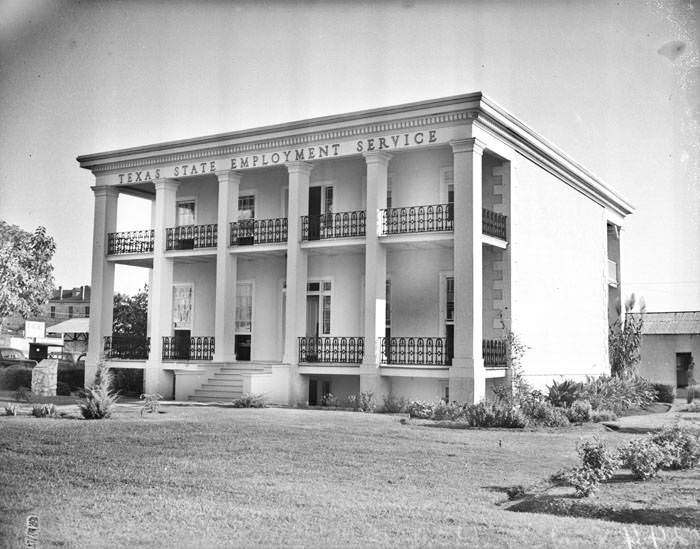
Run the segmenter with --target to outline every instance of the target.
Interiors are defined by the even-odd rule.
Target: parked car
[[[21,350],[9,347],[0,347],[0,367],[5,368],[14,365],[21,365],[33,368],[37,363],[36,361],[28,359],[25,354]]]
[[[54,359],[58,360],[58,370],[72,369],[76,367],[76,362],[72,354],[67,352],[51,352],[47,355],[49,359]]]

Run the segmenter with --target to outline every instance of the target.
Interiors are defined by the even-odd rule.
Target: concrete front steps
[[[209,402],[228,402],[243,397],[244,376],[252,374],[265,374],[271,372],[271,364],[259,362],[242,362],[238,363],[231,363],[223,366],[210,377],[194,393],[188,397],[188,401]]]

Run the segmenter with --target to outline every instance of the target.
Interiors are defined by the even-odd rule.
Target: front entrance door
[[[310,406],[318,405],[318,383],[316,379],[309,379],[309,389],[308,402]]]
[[[691,353],[676,353],[676,369],[677,387],[688,387],[688,372],[692,359]]]
[[[190,360],[190,330],[174,330],[174,358],[180,360]]]

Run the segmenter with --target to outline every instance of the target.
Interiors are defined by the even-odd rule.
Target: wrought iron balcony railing
[[[288,222],[287,218],[274,218],[270,219],[253,219],[234,222],[230,224],[230,246],[236,246],[275,243],[283,243],[287,242],[288,234]]]
[[[217,224],[209,224],[205,225],[191,225],[166,228],[166,250],[178,250],[202,248],[209,248],[217,246]]]
[[[192,337],[184,340],[171,336],[164,336],[162,339],[162,360],[212,360],[215,350],[215,337]]]
[[[349,211],[316,215],[302,216],[302,240],[318,240],[351,237],[361,237],[365,236],[366,226],[366,211]]]
[[[154,230],[131,231],[127,232],[108,233],[108,255],[147,253],[153,252],[154,246]]]
[[[364,355],[364,337],[299,337],[299,363],[323,363],[354,364],[361,363]]]
[[[506,240],[506,224],[507,216],[487,209],[482,209],[482,232],[487,235],[504,240]]]
[[[453,231],[453,204],[437,204],[435,205],[427,205],[385,209],[381,210],[382,234],[386,235],[393,234],[404,234],[428,232]]]
[[[448,348],[448,338],[436,337],[392,337],[379,339],[382,353],[382,364],[433,366],[450,366],[452,361],[452,349]]]
[[[483,340],[482,345],[482,354],[484,361],[484,366],[487,368],[507,368],[507,348],[506,341],[502,340]]]
[[[112,334],[114,335],[104,337],[104,345],[103,349],[106,358],[114,359],[135,360],[144,360],[148,359],[150,348],[150,338],[148,337],[124,334]]]

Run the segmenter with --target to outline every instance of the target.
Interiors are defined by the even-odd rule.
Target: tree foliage
[[[0,220],[0,318],[15,314],[26,318],[40,313],[40,307],[49,300],[53,286],[53,268],[51,261],[56,249],[54,239],[47,233],[45,228],[40,226],[32,234],[16,226]]]
[[[147,330],[148,288],[146,284],[144,287],[132,296],[120,293],[114,294],[113,327],[113,334],[135,335],[146,337]]]
[[[625,316],[617,319],[610,328],[608,340],[609,346],[609,359],[612,376],[624,377],[636,374],[637,365],[640,359],[640,349],[644,316],[646,308],[643,298],[639,298],[639,313],[633,313],[637,302],[635,295],[631,294],[625,303]]]

